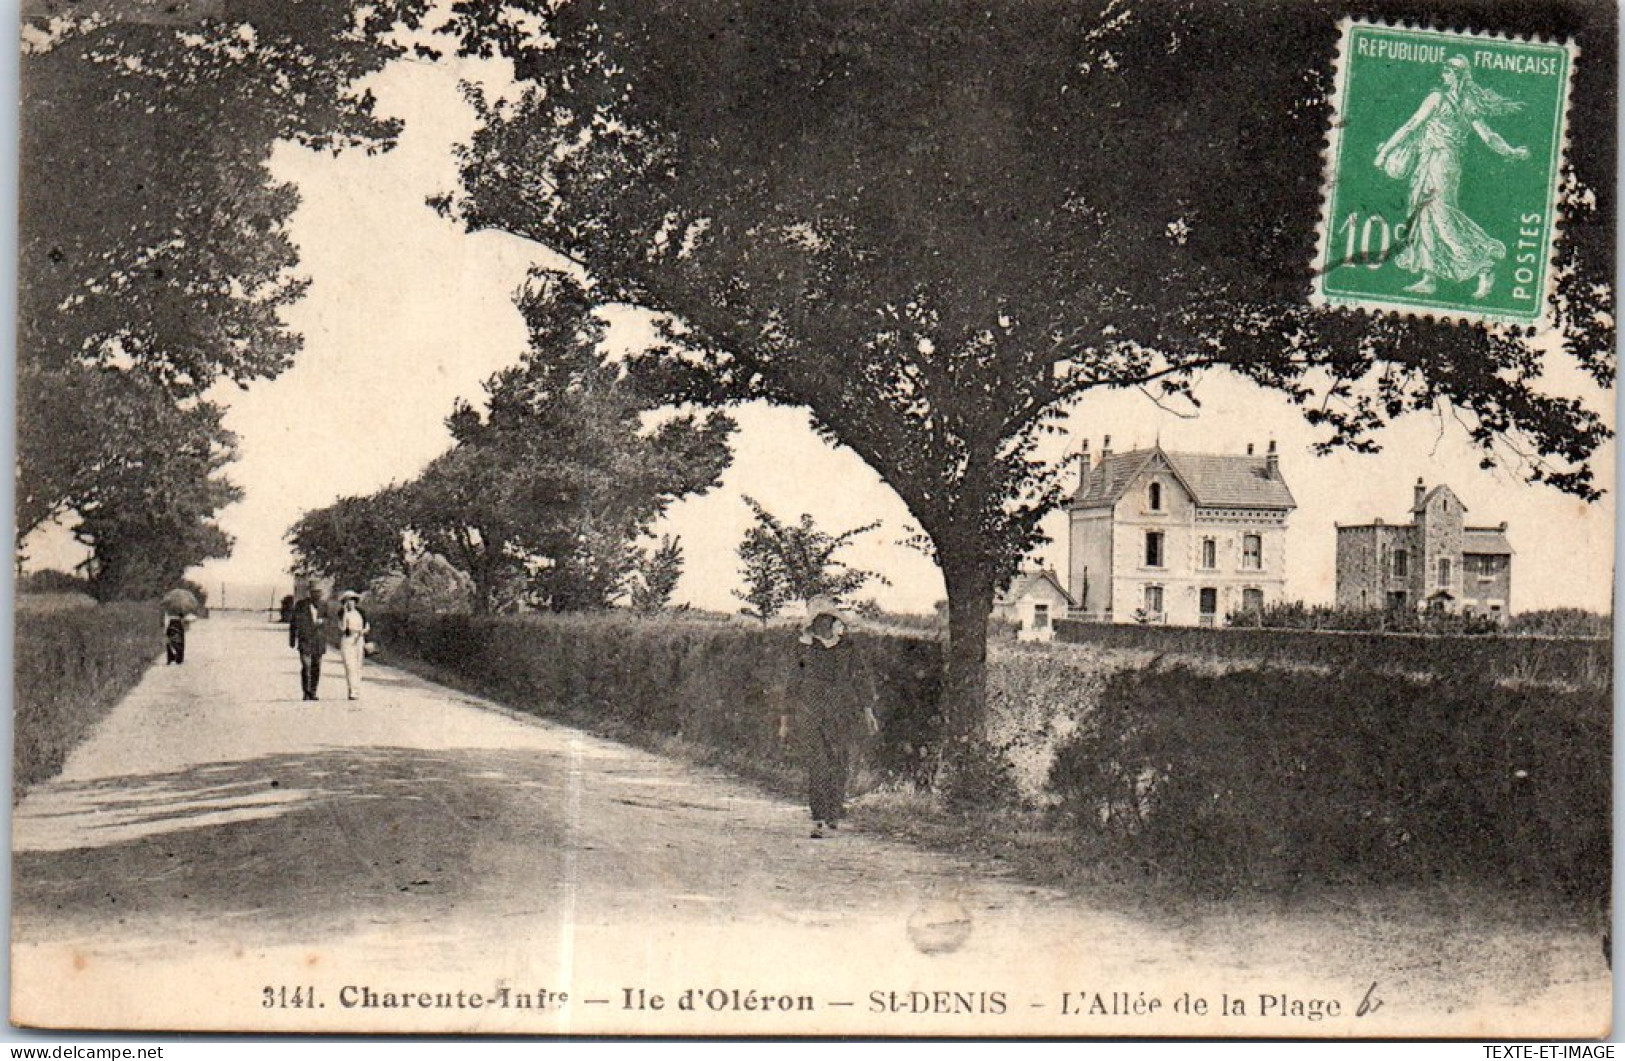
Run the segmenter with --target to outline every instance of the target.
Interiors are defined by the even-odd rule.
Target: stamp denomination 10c
[[[1576,52],[1570,44],[1515,40],[1470,33],[1403,28],[1350,20],[1343,24],[1312,295],[1315,303],[1478,322],[1499,322],[1541,328],[1547,318],[1568,90]]]

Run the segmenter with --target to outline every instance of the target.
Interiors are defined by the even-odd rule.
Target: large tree
[[[498,103],[472,92],[480,124],[462,153],[462,187],[439,203],[473,229],[501,229],[545,244],[582,265],[602,298],[667,314],[671,342],[639,366],[673,398],[714,403],[758,399],[807,408],[822,435],[857,452],[901,496],[936,552],[950,601],[946,720],[956,738],[974,733],[985,704],[985,630],[994,592],[1040,537],[1039,520],[1063,499],[1061,476],[1037,452],[1073,399],[1095,388],[1145,388],[1159,396],[1184,393],[1202,370],[1229,369],[1302,405],[1329,444],[1375,447],[1372,431],[1410,410],[1453,409],[1489,460],[1520,453],[1525,474],[1587,497],[1596,493],[1588,459],[1610,434],[1602,418],[1579,402],[1541,391],[1542,355],[1517,332],[1311,308],[1307,300],[1338,19],[1347,13],[1414,20],[1417,10],[1398,1],[1332,5],[1304,0],[954,0],[648,3],[644,0],[463,0],[454,27],[471,53],[508,55],[526,91]],[[1603,385],[1613,381],[1614,8],[1581,0],[1515,5],[1430,4],[1429,22],[1575,39],[1583,50],[1574,85],[1556,320],[1563,350]]]
[[[304,291],[286,229],[298,193],[270,176],[272,147],[286,139],[321,150],[389,148],[400,124],[374,115],[372,98],[355,83],[407,49],[391,31],[417,24],[427,0],[301,0],[221,0],[198,6],[89,0],[64,13],[60,5],[26,2],[22,86],[19,260],[17,538],[67,512],[106,508],[131,471],[127,454],[144,446],[161,402],[198,410],[202,395],[220,379],[242,384],[276,375],[290,364],[300,341],[284,324],[281,311]],[[108,549],[118,528],[102,525],[90,536]]]
[[[731,460],[732,419],[721,413],[695,414],[660,408],[605,351],[606,327],[580,283],[561,273],[534,269],[514,300],[527,326],[528,347],[520,362],[487,380],[484,408],[460,401],[446,422],[456,443],[416,479],[385,495],[343,501],[303,517],[289,533],[304,564],[332,573],[344,564],[358,572],[392,564],[408,541],[417,549],[442,556],[470,579],[476,612],[500,611],[522,602],[563,612],[607,607],[629,593],[645,556],[637,543],[674,501],[714,488]]]
[[[523,564],[531,603],[562,611],[607,607],[626,593],[640,558],[637,541],[674,500],[713,488],[730,462],[733,421],[724,414],[657,413],[655,401],[626,378],[624,366],[606,356],[606,325],[594,312],[593,300],[577,281],[559,272],[534,269],[514,300],[527,325],[528,349],[520,363],[490,378],[484,412],[462,402],[448,422],[460,450],[480,454],[479,480],[491,483],[474,503],[474,511],[498,510],[502,528],[488,548]]]

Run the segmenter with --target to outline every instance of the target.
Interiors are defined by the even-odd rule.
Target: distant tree
[[[637,579],[631,588],[631,602],[634,610],[645,613],[658,612],[668,607],[678,585],[682,571],[684,557],[680,537],[663,535],[657,548],[651,551],[641,550],[637,567]]]
[[[379,579],[405,570],[408,557],[406,516],[402,491],[393,486],[367,496],[343,497],[329,506],[307,513],[290,528],[286,536],[294,555],[294,575],[330,579],[337,587],[362,591]]]
[[[460,444],[430,463],[417,479],[403,487],[405,526],[416,536],[424,551],[441,557],[469,580],[472,609],[478,615],[508,610],[523,598],[531,560],[519,547],[518,508],[512,497],[514,482],[522,473],[522,468],[507,463],[513,455],[469,444]]]
[[[104,467],[95,490],[75,499],[73,536],[92,552],[86,566],[92,593],[101,600],[154,597],[175,586],[189,568],[205,560],[228,555],[232,539],[212,520],[220,509],[240,499],[243,493],[220,473],[235,456],[236,438],[221,425],[222,410],[205,402],[183,408],[160,402],[153,405],[146,429],[137,435],[132,448]]]
[[[987,630],[994,594],[1042,537],[1039,522],[1065,499],[1063,475],[1038,449],[1077,398],[1093,390],[1140,388],[1161,399],[1196,399],[1191,384],[1206,369],[1230,370],[1301,405],[1327,444],[1376,449],[1372,432],[1405,412],[1449,410],[1488,459],[1516,462],[1530,478],[1594,497],[1592,456],[1610,435],[1605,419],[1579,401],[1542,390],[1546,356],[1519,334],[1412,317],[1321,311],[1307,302],[1338,19],[1345,14],[1414,19],[1415,7],[1396,0],[1325,4],[1315,0],[1114,0],[857,4],[836,0],[654,4],[641,0],[510,1],[461,3],[453,14],[465,51],[509,57],[526,93],[497,104],[471,93],[479,125],[462,153],[461,190],[437,203],[472,229],[499,229],[538,241],[583,265],[602,301],[642,306],[669,316],[668,345],[634,360],[673,400],[713,403],[760,400],[807,409],[824,438],[851,448],[896,491],[931,544],[948,592],[950,629],[944,708],[948,745],[963,747],[985,716]],[[1433,13],[1487,31],[1576,39],[1588,61],[1576,67],[1570,143],[1556,304],[1557,344],[1601,385],[1613,382],[1615,12],[1610,6],[1560,2],[1496,6],[1451,2]]]
[[[748,605],[747,613],[765,621],[780,611],[786,604],[824,595],[841,602],[870,582],[886,585],[890,583],[876,572],[850,567],[835,559],[835,554],[856,538],[879,527],[878,521],[832,535],[818,528],[809,514],[802,514],[798,523],[788,524],[775,517],[754,499],[746,495],[743,499],[752,510],[756,521],[746,532],[737,550],[742,563],[740,572],[747,588],[734,594]]]
[[[675,500],[712,489],[732,459],[729,440],[736,426],[726,414],[656,415],[659,403],[635,387],[604,353],[605,324],[594,315],[592,301],[577,282],[561,273],[535,270],[515,298],[529,330],[529,348],[520,364],[494,375],[486,384],[487,408],[483,413],[462,401],[447,421],[457,445],[411,487],[413,524],[428,545],[468,573],[477,587],[476,608],[498,607],[495,587],[521,585],[532,604],[561,611],[606,608],[627,593],[638,562],[637,540]]]

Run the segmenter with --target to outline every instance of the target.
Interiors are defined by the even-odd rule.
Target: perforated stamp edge
[[[1312,281],[1309,301],[1312,306],[1333,311],[1394,314],[1444,323],[1491,326],[1499,330],[1509,328],[1537,335],[1552,328],[1552,306],[1558,263],[1558,248],[1563,235],[1565,193],[1563,175],[1569,149],[1569,121],[1575,67],[1580,58],[1580,49],[1571,39],[1553,40],[1536,34],[1518,35],[1422,25],[1410,22],[1344,17],[1338,21],[1338,40],[1331,93],[1332,110],[1322,148],[1322,177],[1314,253],[1309,265]],[[1324,291],[1333,225],[1331,218],[1344,125],[1344,109],[1350,61],[1349,46],[1355,27],[1437,34],[1472,41],[1534,44],[1563,49],[1568,56],[1558,111],[1557,150],[1550,193],[1551,219],[1538,313],[1533,317],[1488,310],[1478,312],[1448,305],[1424,306],[1367,296],[1350,296]]]

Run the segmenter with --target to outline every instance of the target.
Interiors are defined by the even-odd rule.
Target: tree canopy
[[[160,468],[168,453],[233,447],[204,393],[222,379],[240,384],[277,375],[289,365],[300,344],[281,314],[305,289],[285,227],[298,201],[296,189],[273,180],[267,166],[274,144],[287,139],[317,150],[387,149],[399,124],[374,116],[372,97],[354,84],[406,50],[389,36],[395,27],[418,25],[426,0],[389,0],[360,7],[349,0],[226,0],[190,10],[108,2],[75,5],[71,16],[25,5],[22,90],[19,260],[17,538],[68,512],[106,511],[134,468],[129,453],[145,450],[155,478],[174,477],[188,462]],[[87,537],[103,553],[140,526],[100,524]],[[151,546],[128,541],[116,548],[135,551]]]
[[[1412,9],[1390,2],[1329,5],[1302,0],[1075,0],[780,4],[771,0],[654,4],[633,0],[464,0],[453,25],[467,52],[509,56],[526,92],[497,102],[472,92],[480,124],[461,154],[462,186],[438,203],[473,229],[496,228],[533,239],[575,259],[593,279],[598,297],[666,313],[670,342],[637,365],[670,399],[711,402],[759,399],[807,408],[821,434],[856,451],[901,496],[934,548],[950,598],[949,714],[956,731],[975,725],[982,707],[986,620],[993,593],[1040,537],[1039,520],[1062,500],[1061,476],[1037,452],[1075,397],[1104,386],[1186,397],[1198,373],[1223,368],[1286,395],[1334,445],[1375,448],[1375,430],[1408,411],[1450,408],[1489,459],[1517,462],[1527,476],[1588,497],[1597,493],[1589,458],[1610,435],[1603,417],[1577,400],[1543,390],[1541,352],[1516,332],[1310,307],[1307,299],[1339,16],[1407,17]],[[1463,2],[1435,5],[1434,19],[1489,31],[1575,38],[1579,42],[1555,320],[1562,349],[1602,385],[1613,381],[1614,15],[1609,5],[1560,0],[1495,7]]]
[[[733,421],[726,414],[663,412],[604,351],[606,327],[580,283],[557,271],[533,270],[514,300],[527,325],[530,345],[519,363],[487,379],[485,409],[462,400],[446,421],[456,443],[410,482],[366,499],[348,499],[304,516],[289,533],[301,565],[334,576],[347,568],[372,580],[386,568],[400,571],[413,550],[439,555],[465,574],[472,584],[476,612],[498,611],[522,603],[564,612],[607,607],[631,592],[647,557],[638,542],[676,499],[712,489],[730,462]]]

